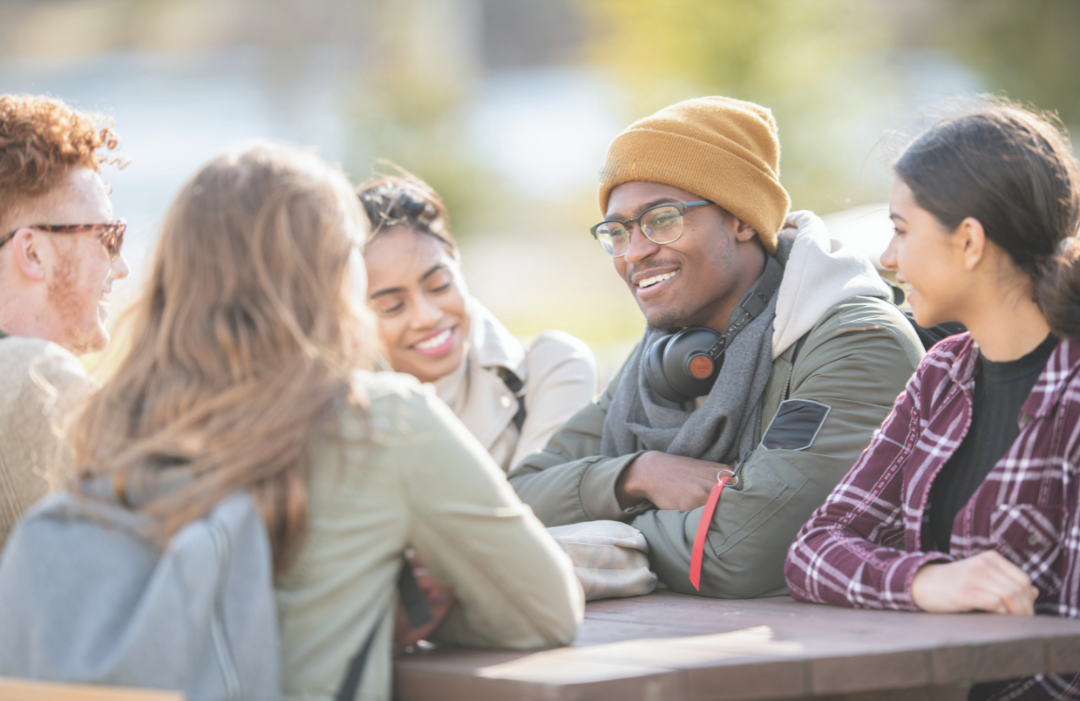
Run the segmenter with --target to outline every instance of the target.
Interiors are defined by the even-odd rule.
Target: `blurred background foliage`
[[[465,254],[466,275],[474,293],[523,338],[553,326],[578,334],[614,364],[640,332],[643,320],[586,229],[597,220],[594,185],[607,143],[627,124],[675,101],[702,94],[725,94],[772,107],[780,127],[783,179],[795,206],[824,214],[887,199],[892,135],[913,132],[957,95],[1000,93],[1058,113],[1066,125],[1079,125],[1080,2],[1072,0],[590,0],[0,0],[0,91],[47,92],[115,117],[131,167],[112,176],[117,210],[131,221],[130,254],[136,271],[174,191],[200,164],[229,146],[264,137],[315,145],[359,181],[392,161],[426,179],[444,195]]]
[[[608,69],[631,97],[637,113],[644,115],[680,99],[704,93],[729,95],[771,106],[782,131],[782,175],[796,205],[825,212],[882,198],[880,178],[866,178],[859,165],[890,126],[898,128],[917,111],[929,116],[946,107],[940,100],[977,91],[1006,95],[1058,113],[1066,124],[1080,123],[1080,91],[1074,75],[1080,66],[1080,3],[1063,0],[909,0],[905,2],[868,2],[864,0],[805,0],[794,3],[783,0],[666,0],[591,0],[586,5],[597,37],[588,54],[591,61]]]
[[[941,15],[929,22],[919,23],[917,17],[909,16],[907,25],[897,38],[897,47],[902,49],[944,46],[951,56],[985,78],[989,88],[1059,113],[1066,124],[1080,124],[1080,92],[1075,74],[1080,64],[1080,44],[1077,40],[1077,31],[1080,26],[1080,3],[1063,0],[1028,0],[1022,3],[1005,0],[948,0],[935,10]]]

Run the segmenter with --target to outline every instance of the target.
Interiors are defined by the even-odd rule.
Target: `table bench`
[[[184,694],[177,692],[98,685],[66,684],[0,677],[0,700],[5,701],[185,701]]]
[[[880,701],[965,699],[969,684],[1037,674],[1080,672],[1080,620],[984,614],[937,614],[855,610],[795,602],[789,597],[748,600],[714,600],[661,591],[644,597],[596,601],[587,605],[585,621],[572,647],[528,653],[444,649],[418,652],[397,659],[395,669],[395,697],[401,701],[479,701],[509,699],[521,701],[729,701],[831,697]]]

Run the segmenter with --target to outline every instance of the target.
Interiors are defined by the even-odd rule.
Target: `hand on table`
[[[998,613],[1034,615],[1034,603],[1039,593],[1025,572],[996,551],[988,551],[975,556],[947,564],[928,564],[918,570],[912,582],[912,595],[914,602],[920,609],[930,612],[958,612],[981,610]]]
[[[713,487],[717,484],[717,473],[723,469],[730,469],[728,465],[654,451],[647,451],[634,460],[623,472],[616,484],[616,496],[622,509],[626,509],[647,499],[658,508],[685,511],[691,511],[705,504]]]
[[[449,612],[456,600],[451,589],[437,582],[423,566],[415,553],[409,552],[407,556],[408,565],[412,568],[414,576],[420,589],[423,593],[433,616],[432,620],[425,624],[415,628],[410,626],[403,605],[399,602],[397,609],[394,642],[395,646],[406,646],[413,645],[429,636],[438,626]]]

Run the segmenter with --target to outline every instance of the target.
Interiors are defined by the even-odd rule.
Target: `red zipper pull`
[[[718,472],[717,483],[712,489],[703,511],[696,531],[689,571],[689,578],[696,590],[700,591],[700,577],[705,543],[721,493],[730,480],[738,481],[738,475],[751,452],[747,451],[734,470],[722,470]]]

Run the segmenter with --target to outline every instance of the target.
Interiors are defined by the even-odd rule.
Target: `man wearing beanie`
[[[859,457],[918,364],[924,351],[912,327],[890,301],[890,291],[866,258],[831,242],[822,220],[808,211],[788,213],[790,200],[780,182],[777,126],[768,108],[721,96],[679,102],[629,126],[609,146],[598,195],[603,222],[592,230],[643,312],[647,326],[643,337],[602,396],[570,418],[543,450],[528,457],[509,474],[511,485],[548,527],[601,519],[630,523],[646,536],[651,568],[672,590],[730,599],[786,594],[783,567],[787,550],[798,530]],[[717,493],[720,497],[710,520],[701,518]],[[726,475],[723,491],[714,490]]]

